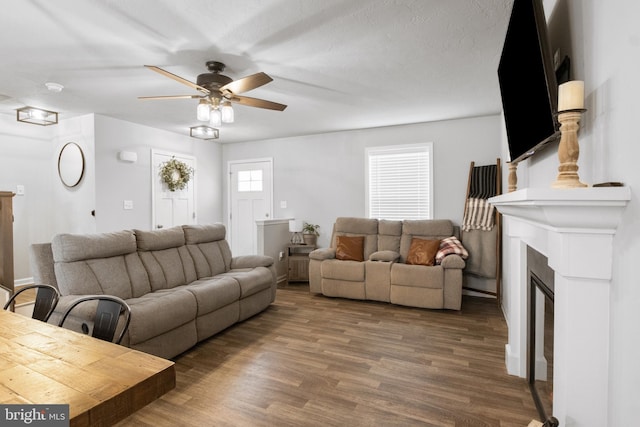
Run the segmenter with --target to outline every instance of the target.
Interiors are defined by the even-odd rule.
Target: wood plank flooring
[[[504,348],[507,338],[506,323],[494,300],[465,297],[461,312],[417,309],[382,303],[329,298],[309,294],[307,285],[294,284],[278,289],[276,301],[268,310],[215,336],[176,358],[177,384],[175,389],[121,422],[118,426],[365,426],[526,426],[537,414],[525,380],[507,375],[504,362]]]

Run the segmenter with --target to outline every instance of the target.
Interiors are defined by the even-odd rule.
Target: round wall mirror
[[[63,146],[60,152],[58,162],[58,170],[59,176],[63,184],[68,187],[74,187],[80,183],[84,173],[84,156],[81,147],[77,144],[73,142],[69,142]]]

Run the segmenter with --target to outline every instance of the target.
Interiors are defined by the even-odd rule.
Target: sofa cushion
[[[219,276],[222,277],[230,277],[236,280],[240,287],[240,298],[242,299],[257,293],[263,290],[270,288],[273,281],[273,276],[271,270],[265,267],[255,267],[257,268],[243,269],[237,269],[231,270]]]
[[[161,289],[167,289],[188,284],[197,279],[196,272],[193,259],[190,255],[186,246],[180,246],[171,248],[143,252],[139,252],[140,258],[148,274],[151,287],[153,291]]]
[[[197,303],[194,295],[183,287],[169,290],[161,290],[149,293],[141,297],[127,300],[131,310],[131,322],[129,328],[130,345],[141,343],[191,322],[196,318],[197,310]]]
[[[370,255],[378,250],[378,220],[374,219],[364,218],[339,217],[336,220],[334,227],[331,243],[331,248],[337,248],[337,236],[364,236],[364,243],[363,258],[368,259]]]
[[[444,278],[443,267],[439,266],[431,266],[413,265],[398,263],[394,263],[391,268],[391,286],[397,285],[402,286],[432,288],[441,289],[444,285]]]
[[[223,273],[231,269],[232,254],[228,243],[225,239],[226,233],[226,227],[222,224],[214,224],[210,225],[184,225],[183,228],[188,249],[194,261],[197,279],[211,277]]]
[[[347,261],[337,260],[326,260],[321,263],[321,274],[323,278],[347,281],[365,282],[365,263],[356,261]]]
[[[440,246],[440,240],[432,240],[416,238],[414,237],[411,242],[410,248],[407,257],[406,262],[407,264],[431,266],[435,264],[435,258]]]
[[[57,234],[52,240],[52,250],[54,262],[69,262],[97,258],[104,258],[127,254],[136,252],[136,242],[134,232],[126,230],[111,233],[89,234]]]
[[[230,269],[231,256],[225,256],[226,251],[230,251],[224,240],[220,241],[206,242],[195,244],[188,244],[187,248],[194,262],[196,273],[198,279],[212,277],[216,275],[224,273]]]
[[[413,237],[416,237],[431,240],[439,240],[454,235],[454,227],[452,222],[448,220],[405,220],[403,223],[402,234],[400,244],[400,262],[405,262],[408,254]]]
[[[343,260],[364,261],[364,236],[336,236],[336,259]]]
[[[378,251],[388,251],[399,252],[400,244],[400,239],[402,232],[402,221],[386,220],[378,220]]]
[[[212,224],[210,225],[183,225],[182,227],[184,231],[186,242],[188,244],[194,244],[224,240],[226,235],[226,230],[224,224]]]
[[[105,294],[114,295],[124,299],[142,295],[150,290],[149,280],[137,254],[132,254],[103,258],[90,259],[72,262],[61,262],[55,263],[54,267],[59,289],[62,295]]]
[[[240,286],[237,280],[232,277],[227,277],[220,276],[216,277],[198,280],[189,285],[185,289],[192,293],[196,299],[197,305],[197,314],[199,317],[239,300],[240,298]]]
[[[101,294],[111,294],[124,299],[140,296],[151,290],[149,279],[136,250],[136,243],[133,231],[121,231],[119,232],[81,235],[77,234],[60,234],[53,237],[51,246],[54,262],[54,269],[59,289],[62,295]]]
[[[150,231],[134,230],[138,250],[143,251],[163,250],[164,249],[173,248],[185,245],[185,237],[182,227],[177,226],[169,228]]]

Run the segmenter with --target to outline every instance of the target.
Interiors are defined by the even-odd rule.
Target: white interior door
[[[257,254],[257,231],[256,220],[270,219],[272,215],[272,161],[268,159],[243,162],[235,162],[229,164],[230,184],[230,217],[229,221],[231,234],[231,248],[234,255],[242,255]]]
[[[180,154],[152,150],[152,192],[153,196],[152,207],[152,227],[157,229],[186,224],[195,224],[197,220],[195,206],[195,172],[185,189],[182,190],[170,191],[166,183],[161,180],[159,172],[162,165],[173,157],[191,167],[195,171],[196,161],[194,157]]]

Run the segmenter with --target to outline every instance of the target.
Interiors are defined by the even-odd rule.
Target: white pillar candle
[[[584,109],[584,81],[570,81],[560,85],[558,93],[558,110],[559,112],[576,109]]]

